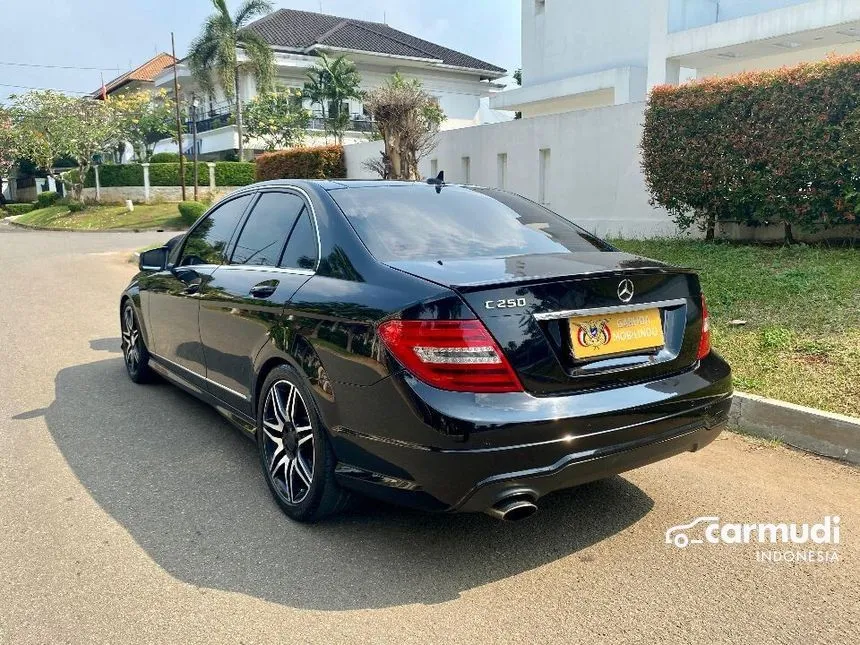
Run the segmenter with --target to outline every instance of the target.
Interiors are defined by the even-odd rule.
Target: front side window
[[[304,200],[296,194],[272,192],[262,194],[248,218],[238,238],[230,263],[235,265],[239,264],[277,267],[286,240],[304,206]]]
[[[211,212],[207,217],[196,226],[186,239],[179,264],[183,266],[207,264],[222,264],[224,252],[244,212],[252,198],[253,194],[247,194],[224,203]]]
[[[437,191],[436,187],[422,184],[406,184],[401,186],[362,187],[331,191],[330,195],[337,203],[371,253],[380,261],[458,259],[613,250],[611,246],[549,210],[520,196],[493,189],[446,186]]]

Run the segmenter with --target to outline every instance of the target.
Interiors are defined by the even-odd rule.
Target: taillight
[[[522,387],[512,368],[498,345],[481,322],[477,320],[449,321],[392,320],[379,325],[378,333],[389,350],[406,369],[422,381],[441,389],[481,393],[522,391]]]
[[[711,350],[709,315],[704,295],[701,296],[702,320],[702,329],[698,351],[697,355],[697,359],[701,359],[708,355]]]

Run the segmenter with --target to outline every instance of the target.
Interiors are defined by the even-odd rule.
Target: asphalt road
[[[128,252],[171,234],[82,234],[20,231],[0,222],[0,643],[157,643],[358,642],[663,643],[860,643],[860,473],[839,464],[727,434],[706,449],[545,499],[537,516],[517,524],[503,524],[485,516],[430,516],[366,502],[343,516],[312,526],[293,525],[273,505],[256,465],[254,446],[203,405],[169,385],[135,386],[126,378],[119,350],[117,296],[135,270]],[[692,545],[684,550],[663,544],[665,529],[709,514],[730,522],[815,522],[830,514],[842,518],[836,563],[758,562],[755,545]]]

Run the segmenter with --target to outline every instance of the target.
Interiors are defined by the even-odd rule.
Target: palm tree
[[[359,88],[361,78],[354,63],[342,55],[334,59],[327,57],[324,53],[320,53],[320,61],[307,71],[306,75],[308,79],[304,87],[304,94],[313,103],[320,104],[327,133],[331,131],[338,143],[342,142],[344,132],[349,120],[349,112],[342,110],[342,104],[350,99],[359,99],[363,96]],[[331,104],[331,110],[326,114],[327,104]]]
[[[269,14],[274,9],[268,0],[246,0],[232,18],[225,0],[211,0],[216,11],[207,18],[198,37],[192,42],[189,55],[189,64],[193,76],[202,89],[210,95],[214,94],[214,76],[229,100],[235,98],[236,118],[239,140],[239,158],[244,159],[242,107],[239,85],[240,64],[237,58],[237,50],[241,48],[248,60],[241,65],[250,69],[255,77],[259,91],[265,91],[271,85],[273,73],[273,53],[268,43],[256,33],[247,29],[247,25],[255,18]]]

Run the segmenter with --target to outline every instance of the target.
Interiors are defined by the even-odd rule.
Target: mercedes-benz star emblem
[[[634,285],[631,279],[624,279],[618,284],[617,293],[618,297],[622,302],[627,303],[633,298],[634,292]]]

